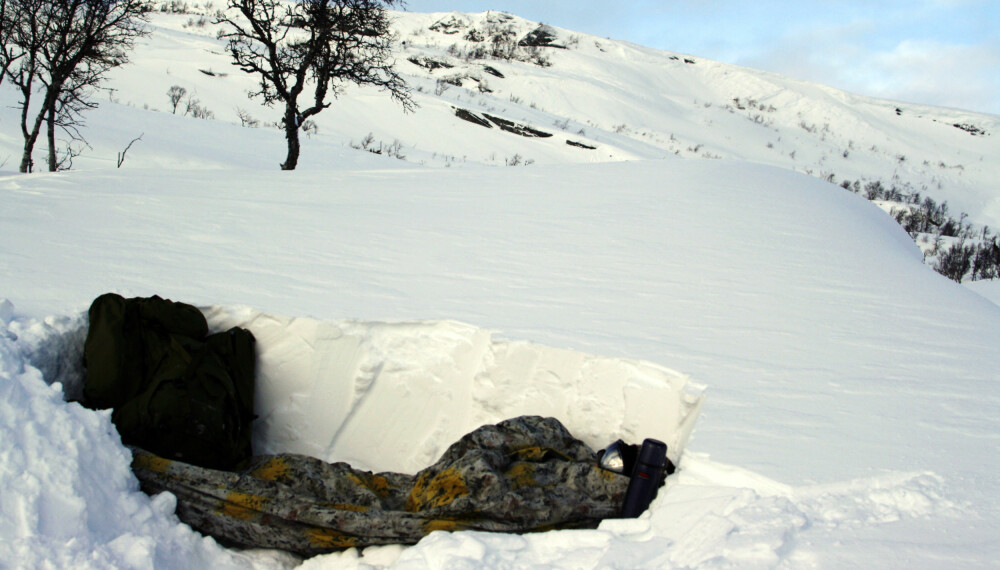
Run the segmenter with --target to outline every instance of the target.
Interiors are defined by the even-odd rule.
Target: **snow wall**
[[[323,321],[270,315],[243,308],[202,308],[213,331],[238,326],[251,330],[257,339],[258,364],[254,445],[256,453],[296,452],[377,471],[414,472],[434,462],[449,445],[476,427],[518,415],[554,416],[591,447],[599,450],[618,437],[637,444],[648,436],[667,442],[671,459],[678,461],[693,428],[703,398],[702,389],[680,373],[647,362],[595,356],[579,352],[496,338],[490,331],[454,321],[384,322]]]

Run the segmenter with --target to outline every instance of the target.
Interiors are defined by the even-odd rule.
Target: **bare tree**
[[[12,16],[14,9],[9,5],[7,0],[0,0],[0,82],[6,79],[8,70],[13,64],[23,56],[23,52],[13,44],[12,39],[15,35],[15,21]]]
[[[178,107],[178,106],[183,99],[187,92],[186,89],[178,85],[174,85],[169,88],[167,93],[172,107],[172,111],[175,115]]]
[[[296,167],[300,152],[299,133],[309,118],[330,106],[326,97],[338,97],[344,84],[369,85],[383,89],[407,111],[412,110],[415,104],[404,81],[394,69],[391,46],[393,42],[387,8],[402,4],[402,0],[299,0],[290,4],[276,0],[228,0],[226,12],[216,22],[226,26],[219,36],[228,40],[227,48],[235,65],[248,74],[257,75],[259,79],[258,89],[250,93],[250,97],[261,97],[266,105],[280,104],[285,107],[281,123],[287,142],[287,156],[280,168],[290,171]]]
[[[145,24],[146,3],[142,0],[0,0],[0,39],[4,43],[0,55],[0,67],[5,77],[20,90],[21,128],[25,143],[20,169],[23,173],[33,169],[32,153],[44,122],[49,145],[48,166],[51,171],[59,168],[54,127],[61,127],[75,140],[82,140],[77,127],[82,125],[81,112],[98,106],[91,98],[95,90],[100,88],[108,70],[127,63],[127,55],[135,40],[146,33]],[[37,94],[42,101],[33,106],[32,97]]]

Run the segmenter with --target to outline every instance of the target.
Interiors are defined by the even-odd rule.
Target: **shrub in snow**
[[[192,96],[188,98],[187,103],[186,101],[184,116],[190,115],[195,118],[209,120],[214,119],[214,114],[212,111],[201,105],[200,101]]]
[[[939,255],[935,266],[935,270],[945,276],[957,282],[961,282],[963,278],[970,270],[975,249],[973,246],[965,244],[964,239],[954,245],[943,253]]]
[[[973,262],[973,267],[972,280],[976,280],[995,279],[1000,278],[1000,246],[995,239],[984,242],[977,250]]]

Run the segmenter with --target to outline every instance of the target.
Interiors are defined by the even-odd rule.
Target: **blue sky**
[[[932,104],[1000,114],[1000,0],[952,0],[860,1],[854,0],[753,2],[724,0],[631,0],[624,2],[577,0],[408,0],[407,9],[418,12],[503,10],[529,19],[582,32],[775,72],[783,75],[819,82],[852,92],[908,102]]]

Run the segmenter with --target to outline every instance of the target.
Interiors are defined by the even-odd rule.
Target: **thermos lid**
[[[666,462],[667,445],[661,441],[647,437],[644,441],[640,451],[638,461],[641,463],[658,467],[664,466]]]

